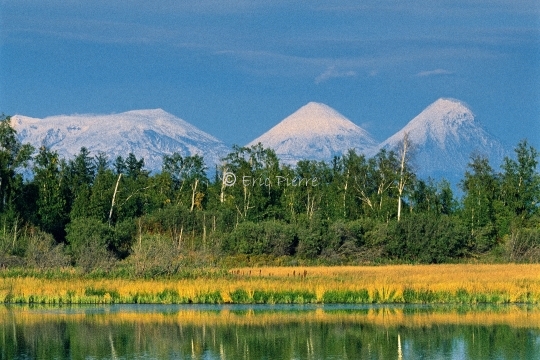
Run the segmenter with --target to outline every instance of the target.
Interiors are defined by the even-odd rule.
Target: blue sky
[[[537,0],[375,1],[334,1],[160,0],[152,1],[0,0],[0,112],[38,117],[79,113],[117,113],[133,109],[162,108],[230,144],[246,144],[310,101],[321,102],[333,107],[381,141],[397,131],[432,102],[441,97],[451,97],[467,102],[486,129],[512,147],[524,137],[540,150],[540,4]]]

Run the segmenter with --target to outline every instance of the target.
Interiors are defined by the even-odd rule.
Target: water
[[[527,306],[480,306],[476,307],[434,306],[212,306],[181,305],[112,305],[57,307],[35,306],[0,306],[0,359],[256,359],[490,359],[540,359],[540,308]]]

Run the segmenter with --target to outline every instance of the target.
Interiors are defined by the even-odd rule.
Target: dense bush
[[[181,253],[177,243],[175,243],[168,237],[160,235],[144,235],[138,239],[138,241],[134,243],[131,254],[127,260],[127,264],[130,271],[133,275],[150,278],[160,276],[169,276],[177,273],[181,269],[180,253]]]
[[[113,266],[115,257],[110,249],[114,241],[114,232],[111,227],[94,218],[78,218],[71,221],[66,228],[66,238],[74,264],[80,267],[86,272],[101,270],[107,271]]]
[[[41,270],[46,269],[59,268],[67,266],[70,264],[70,259],[64,252],[64,244],[57,244],[52,236],[46,233],[36,230],[34,234],[28,239],[25,256],[27,266]]]
[[[427,263],[440,263],[464,256],[467,250],[468,232],[458,219],[443,215],[435,217],[425,214],[413,214],[404,218],[399,222],[394,222],[390,225],[386,247],[386,253],[389,257],[410,262]]]
[[[521,229],[514,232],[506,238],[506,248],[507,260],[513,262],[540,262],[540,229]]]
[[[253,255],[271,254],[277,256],[294,255],[298,241],[295,226],[277,221],[266,221],[260,223],[246,222],[240,223],[230,234],[226,235],[223,244],[223,248],[226,252]]]

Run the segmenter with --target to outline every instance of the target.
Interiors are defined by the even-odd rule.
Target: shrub
[[[181,268],[180,251],[176,244],[168,236],[158,235],[142,235],[139,239],[132,247],[132,253],[126,260],[128,266],[131,270],[132,274],[139,276],[150,278],[161,276],[169,276],[177,273]]]
[[[274,221],[260,222],[262,223],[244,222],[239,224],[230,234],[226,235],[223,244],[223,250],[229,253],[237,253],[249,255],[260,255],[267,254],[276,256],[293,255],[298,241],[294,226],[282,222]]]
[[[76,265],[82,268],[84,272],[89,272],[97,270],[108,271],[114,266],[115,258],[109,250],[114,238],[114,232],[109,226],[94,218],[76,218],[69,223],[66,229],[66,239],[69,245],[69,250]]]
[[[63,250],[64,248],[63,244],[56,245],[55,241],[52,236],[43,232],[37,230],[29,237],[25,255],[26,265],[38,269],[49,269],[57,267],[63,267],[69,265],[69,256],[65,254]]]
[[[293,225],[288,224],[281,222],[270,221],[264,223],[264,236],[270,244],[271,250],[271,254],[277,256],[293,255],[298,242],[296,231]]]
[[[510,236],[506,238],[506,256],[509,262],[540,262],[540,229],[521,229],[521,230],[512,232]]]
[[[464,255],[468,236],[466,229],[460,224],[458,220],[445,215],[436,216],[430,216],[427,214],[414,214],[403,219],[399,222],[394,222],[390,224],[386,248],[386,252],[390,257],[412,262],[429,263],[441,263]]]

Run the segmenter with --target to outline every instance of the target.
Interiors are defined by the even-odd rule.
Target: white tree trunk
[[[111,206],[108,219],[109,226],[111,225],[111,221],[113,212],[113,209],[115,204],[115,200],[118,189],[119,184],[122,174],[123,173],[120,173],[117,180],[111,203]]]

